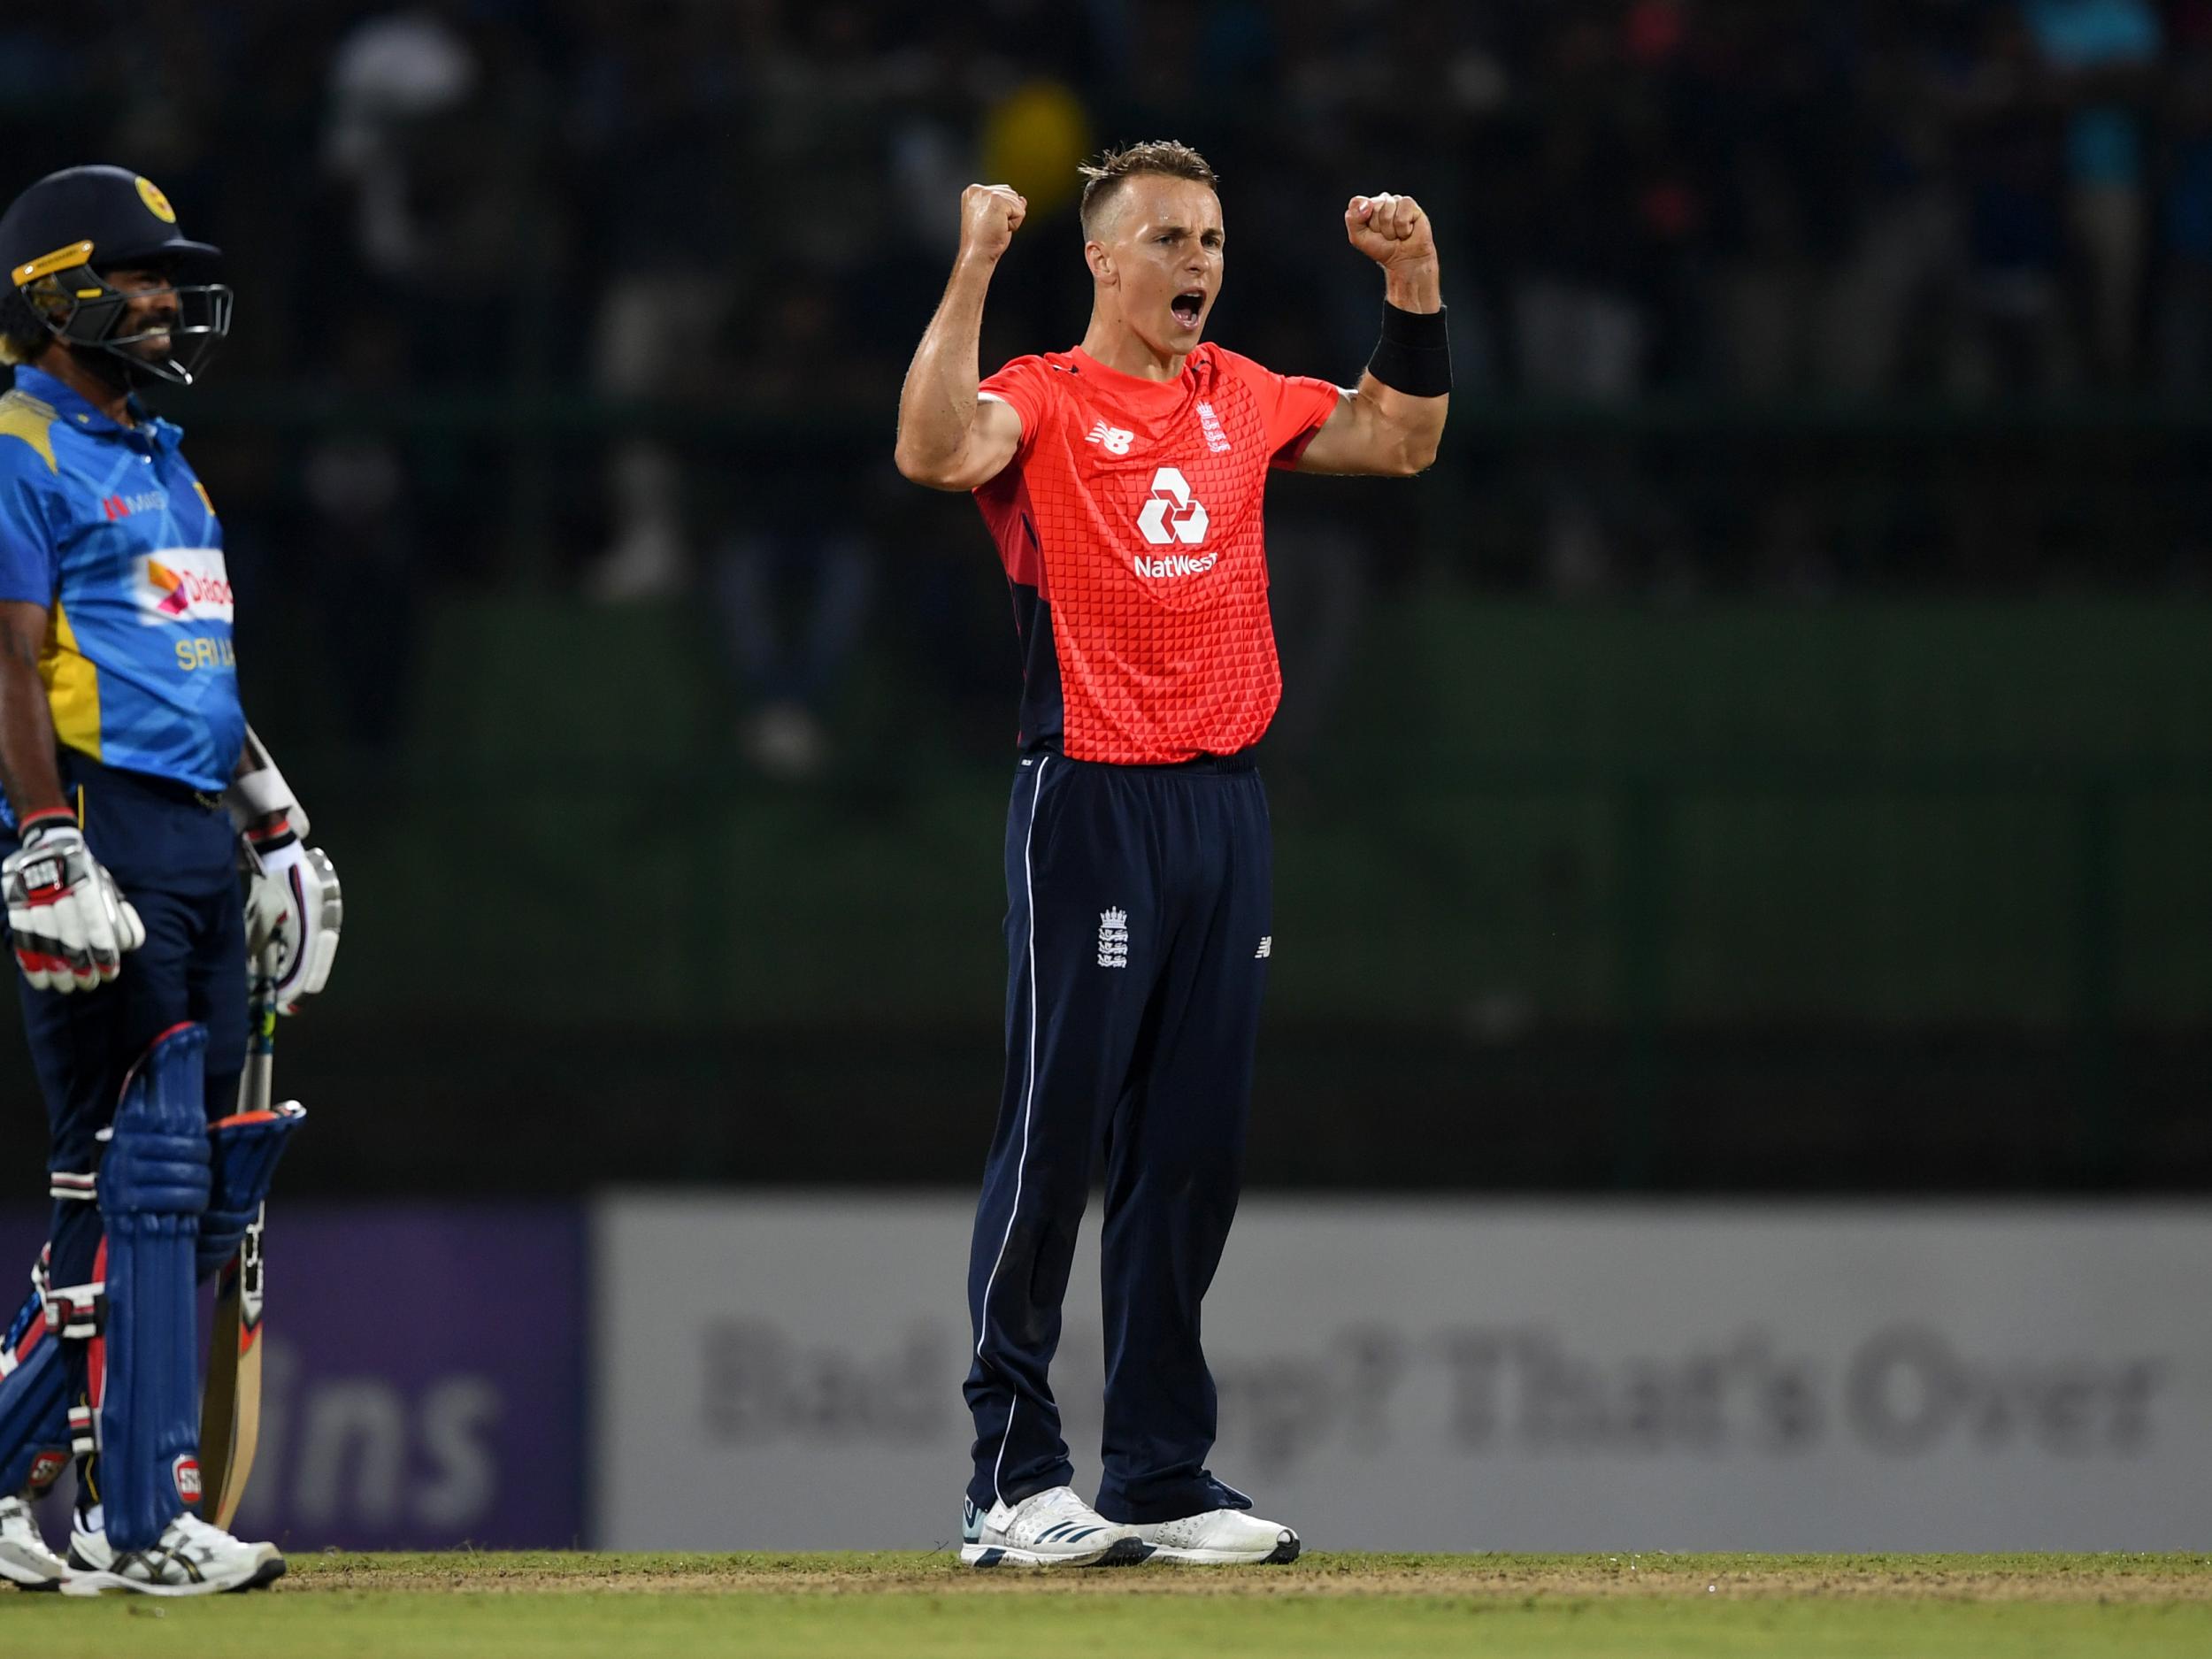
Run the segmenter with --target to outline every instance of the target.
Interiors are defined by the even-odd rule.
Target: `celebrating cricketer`
[[[134,393],[154,380],[187,385],[230,324],[231,290],[207,280],[219,250],[185,237],[163,191],[125,168],[85,165],[38,180],[0,215],[0,350],[16,369],[0,414],[0,872],[27,1034],[50,1124],[50,1233],[31,1294],[0,1342],[0,1578],[28,1588],[182,1595],[257,1587],[284,1571],[274,1547],[240,1540],[203,1517],[195,1286],[228,1263],[254,1225],[297,1109],[241,1110],[250,949],[273,980],[273,1002],[288,1012],[324,985],[337,943],[338,888],[284,780],[247,726],[237,687],[231,584],[214,501],[181,456],[179,428],[147,411]],[[65,1563],[41,1542],[25,1501],[74,1456],[79,1497]]]
[[[1079,211],[1094,304],[1082,344],[979,373],[980,318],[994,270],[1026,213],[1024,198],[1002,186],[968,188],[955,271],[903,385],[895,458],[910,480],[974,494],[1011,585],[1025,678],[1005,853],[1009,963],[1004,1084],[973,1234],[968,1282],[974,1343],[966,1394],[976,1427],[962,1558],[975,1566],[1291,1561],[1300,1540],[1206,1467],[1216,1436],[1217,1394],[1200,1342],[1200,1314],[1238,1202],[1259,1008],[1272,947],[1269,815],[1254,755],[1280,699],[1262,526],[1267,470],[1409,477],[1435,458],[1451,380],[1436,246],[1428,218],[1409,196],[1354,196],[1343,215],[1348,239],[1385,273],[1382,335],[1356,389],[1275,372],[1201,339],[1223,282],[1225,231],[1214,173],[1186,145],[1156,142],[1110,153],[1088,168]],[[1102,1244],[1106,1374],[1102,1479],[1094,1505],[1079,1497],[1048,1377],[1075,1240],[1102,1141],[1106,1177]]]

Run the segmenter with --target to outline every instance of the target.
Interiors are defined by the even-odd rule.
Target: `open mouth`
[[[1177,296],[1171,304],[1171,311],[1179,322],[1187,328],[1197,328],[1203,311],[1205,297],[1203,290],[1190,290]]]

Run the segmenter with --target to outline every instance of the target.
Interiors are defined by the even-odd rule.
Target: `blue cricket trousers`
[[[1048,1377],[1076,1238],[1102,1146],[1106,1164],[1102,1273],[1106,1402],[1098,1510],[1118,1523],[1154,1522],[1248,1502],[1205,1468],[1216,1435],[1217,1393],[1201,1347],[1200,1306],[1217,1266],[1239,1199],[1258,1016],[1271,949],[1271,849],[1265,796],[1250,754],[1163,768],[1102,764],[1043,753],[1022,761],[1012,791],[1006,844],[1010,965],[1005,1080],[973,1234],[968,1288],[975,1345],[965,1394],[977,1427],[970,1499],[985,1510],[1073,1479]]]

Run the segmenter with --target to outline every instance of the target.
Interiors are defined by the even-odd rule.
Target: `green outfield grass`
[[[748,1655],[749,1659],[932,1659],[1033,1653],[1150,1659],[1152,1655],[1785,1655],[1799,1659],[2107,1655],[2150,1659],[2212,1654],[2212,1555],[2108,1556],[1408,1555],[1316,1554],[1290,1567],[1225,1571],[1156,1567],[1075,1573],[963,1571],[948,1555],[351,1555],[295,1557],[291,1576],[270,1593],[188,1601],[0,1595],[0,1650],[42,1658],[405,1659],[409,1656]]]

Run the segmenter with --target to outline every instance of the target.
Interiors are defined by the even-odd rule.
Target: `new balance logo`
[[[1271,956],[1271,934],[1262,938],[1259,942],[1256,953],[1255,960],[1266,959]]]
[[[1100,419],[1086,437],[1086,442],[1099,445],[1110,453],[1118,456],[1124,456],[1129,453],[1133,442],[1133,432],[1111,427],[1105,420]]]
[[[1174,541],[1194,546],[1203,541],[1210,520],[1205,506],[1193,499],[1187,479],[1178,467],[1163,467],[1156,471],[1150,485],[1150,497],[1138,516],[1138,528],[1148,542],[1162,547]]]
[[[1125,969],[1128,964],[1129,935],[1126,912],[1118,908],[1110,908],[1101,914],[1096,959],[1097,964],[1102,968]]]

